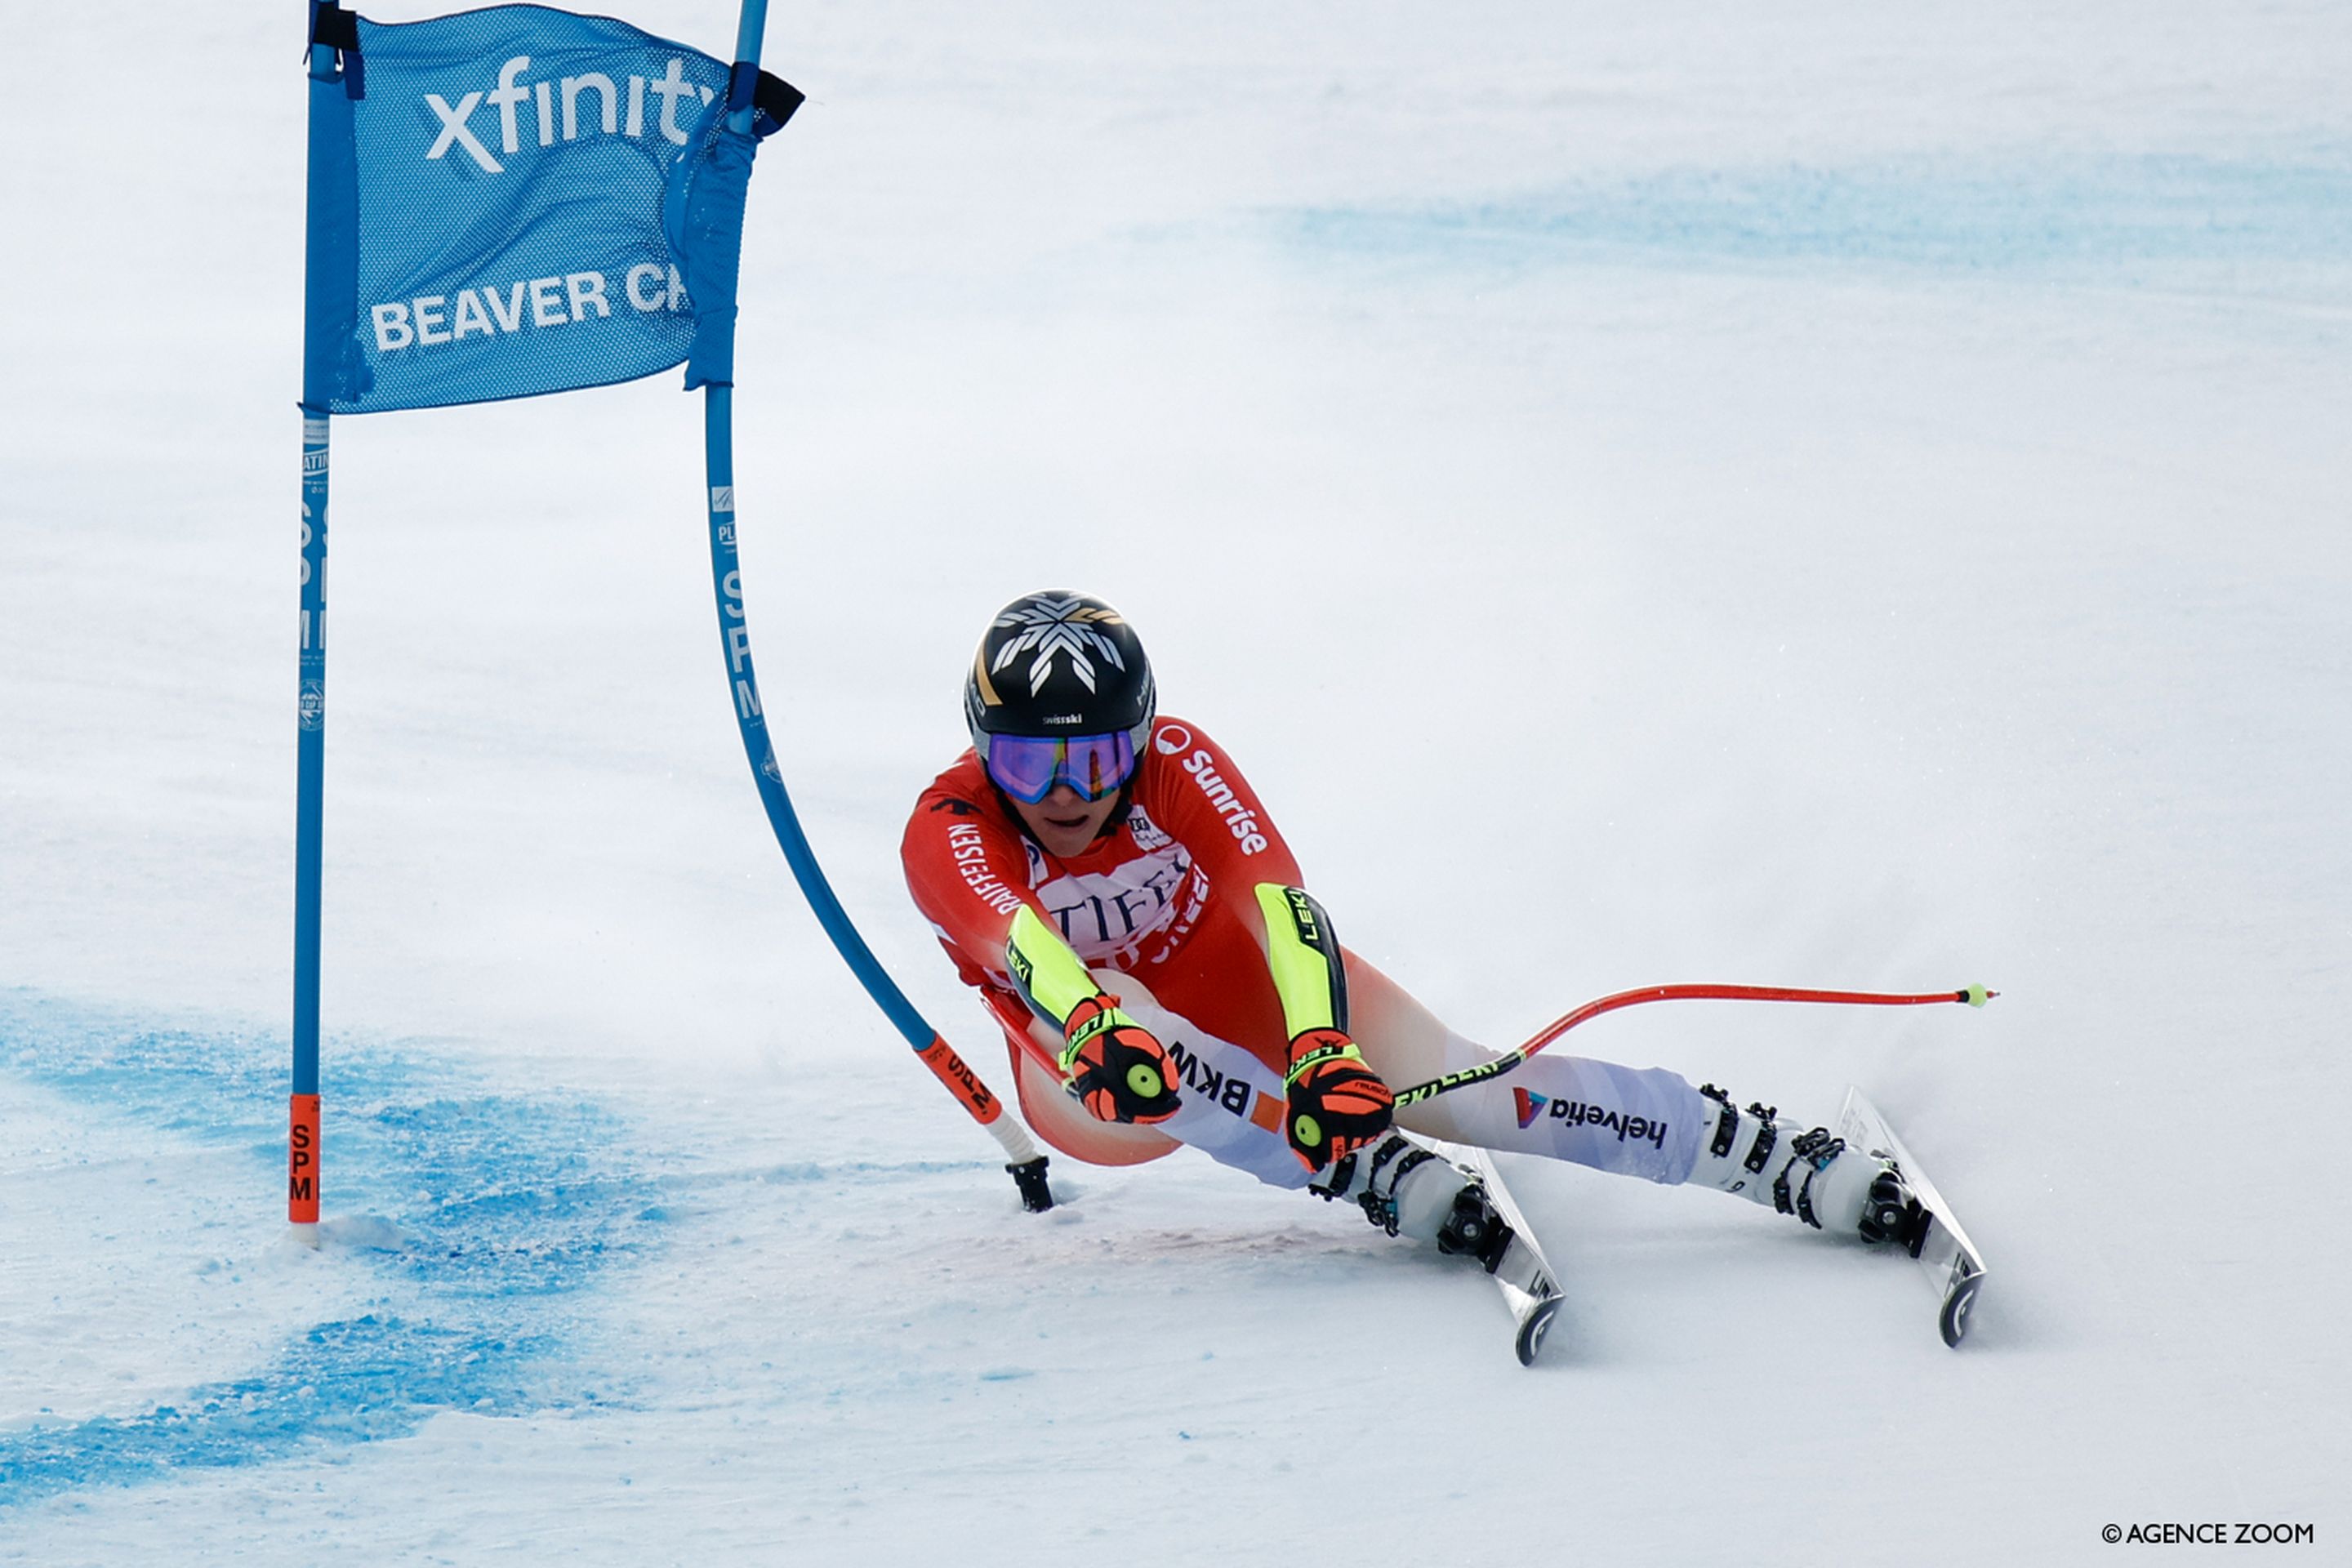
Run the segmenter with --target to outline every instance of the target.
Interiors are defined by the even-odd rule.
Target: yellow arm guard
[[[1348,1030],[1348,1008],[1343,957],[1326,912],[1305,889],[1269,883],[1256,886],[1255,895],[1266,926],[1269,970],[1283,1008],[1286,1031],[1292,1039],[1312,1029]]]
[[[1068,1035],[1072,1015],[1085,1003],[1102,994],[1077,954],[1025,903],[1013,915],[1005,951],[1009,973],[1032,1009]],[[1134,1022],[1117,1007],[1098,1007],[1084,1021],[1075,1038],[1070,1038],[1061,1058],[1065,1073],[1068,1073],[1070,1058],[1086,1040],[1103,1028]]]

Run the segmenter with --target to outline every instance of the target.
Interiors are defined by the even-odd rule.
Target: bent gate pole
[[[731,382],[714,380],[705,386],[705,437],[710,555],[721,642],[737,720],[750,765],[774,834],[806,900],[844,961],[919,1057],[1003,1149],[1025,1208],[1040,1212],[1052,1205],[1043,1157],[1020,1122],[919,1013],[876,958],[841,904],[815,858],[785,786],[766,723],[749,643],[738,553],[731,444]],[[763,37],[766,0],[743,0],[736,58],[738,80],[755,79]],[[753,111],[747,102],[730,116],[730,128],[747,135]]]

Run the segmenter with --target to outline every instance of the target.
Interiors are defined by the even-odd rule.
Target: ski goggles
[[[985,767],[992,781],[1009,796],[1026,804],[1039,804],[1060,784],[1066,784],[1086,801],[1097,801],[1120,788],[1135,773],[1136,759],[1131,733],[1123,731],[1106,734],[1038,737],[993,734],[986,735]]]

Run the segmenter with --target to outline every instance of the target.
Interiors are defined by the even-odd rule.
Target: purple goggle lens
[[[1084,800],[1096,801],[1112,793],[1127,782],[1136,768],[1130,734],[1122,731],[1115,733],[1068,737],[988,736],[985,766],[992,782],[1013,798],[1031,805],[1041,803],[1057,784],[1067,783]]]

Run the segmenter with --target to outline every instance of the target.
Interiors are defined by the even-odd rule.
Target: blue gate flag
[[[688,384],[731,380],[733,286],[752,137],[725,128],[731,74],[727,63],[614,20],[516,4],[393,26],[349,18],[343,80],[311,80],[311,200],[304,405],[318,413],[370,413],[512,398],[623,382],[692,361]]]

